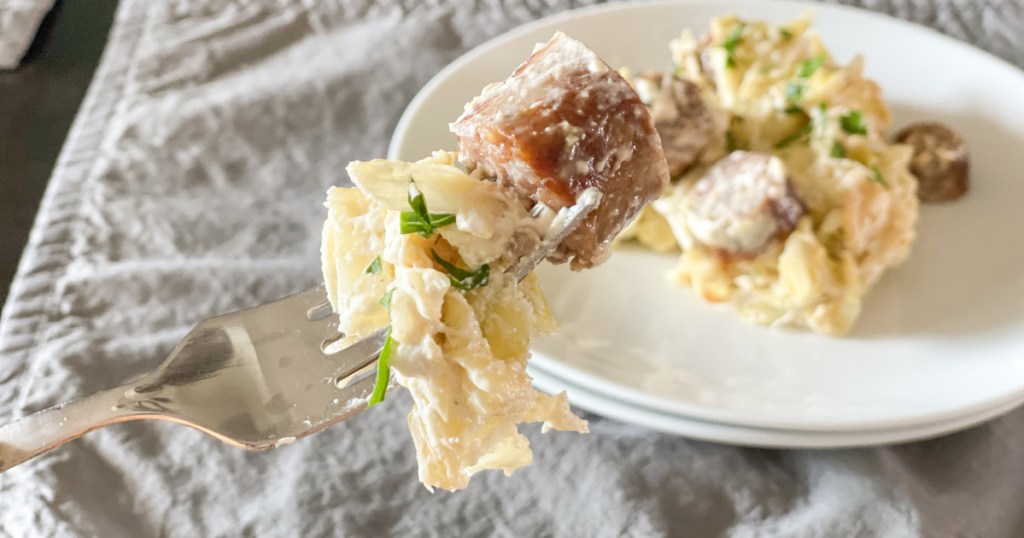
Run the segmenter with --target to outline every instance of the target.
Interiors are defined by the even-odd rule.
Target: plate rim
[[[528,369],[535,387],[549,395],[564,391],[573,406],[609,419],[650,429],[662,433],[703,441],[755,448],[784,449],[849,449],[901,444],[932,439],[966,430],[1020,409],[1024,402],[1024,396],[971,414],[947,420],[905,427],[869,429],[850,431],[813,431],[777,428],[762,428],[704,420],[633,405],[605,394],[598,393],[549,373],[540,373],[532,364]]]
[[[573,382],[574,386],[584,387],[590,392],[600,394],[634,406],[674,415],[687,416],[694,420],[744,427],[822,433],[838,433],[914,427],[960,419],[992,408],[1009,404],[1016,401],[1024,402],[1024,387],[994,398],[966,406],[962,406],[943,412],[935,412],[891,420],[847,420],[839,423],[825,419],[804,419],[799,421],[745,418],[740,412],[719,410],[709,407],[702,407],[681,401],[674,401],[654,396],[650,396],[631,386],[619,384],[595,374],[563,363],[531,346],[530,367],[549,376],[554,376],[564,380],[569,373],[583,381]]]

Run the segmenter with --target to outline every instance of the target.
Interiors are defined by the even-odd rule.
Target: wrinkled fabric
[[[279,297],[317,282],[321,206],[327,186],[343,183],[348,160],[383,156],[399,115],[418,89],[445,64],[486,39],[528,21],[586,3],[563,0],[448,2],[440,0],[336,1],[122,0],[103,60],[58,162],[0,324],[0,421],[129,380],[154,368],[198,319]],[[415,453],[404,420],[410,401],[400,393],[377,408],[315,436],[263,454],[240,451],[186,428],[160,423],[130,423],[102,430],[0,475],[0,535],[19,536],[735,536],[1022,536],[1024,523],[1024,410],[941,439],[893,447],[851,450],[769,450],[729,447],[684,439],[589,415],[592,433],[587,437],[528,429],[536,463],[506,478],[495,472],[476,477],[466,492],[429,494],[417,481]],[[1024,4],[1015,1],[977,3],[966,0],[866,0],[854,3],[924,24],[1024,66]]]
[[[0,0],[0,70],[13,69],[17,67],[32,42],[42,20],[46,14],[54,4],[54,0]]]
[[[29,48],[44,17],[53,5],[53,0],[0,0],[0,71],[16,68]]]

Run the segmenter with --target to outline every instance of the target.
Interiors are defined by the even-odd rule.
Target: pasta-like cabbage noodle
[[[535,391],[525,370],[531,336],[553,332],[558,327],[533,274],[520,282],[504,271],[511,263],[509,248],[517,233],[547,224],[531,218],[513,193],[482,177],[480,171],[465,172],[453,153],[441,152],[416,164],[381,160],[349,164],[348,172],[357,188],[331,188],[327,198],[328,216],[323,228],[322,265],[329,300],[340,317],[340,331],[346,335],[341,345],[362,339],[390,323],[394,347],[389,361],[395,380],[410,391],[414,404],[407,418],[419,462],[419,478],[428,488],[463,489],[473,474],[486,469],[501,469],[507,474],[533,461],[527,438],[517,431],[519,422],[543,422],[543,429],[587,432],[587,423],[571,413],[565,394],[551,396]],[[413,180],[431,213],[455,214],[455,223],[440,228],[430,237],[401,232],[400,213],[410,210],[409,191]],[[453,286],[448,273],[434,260],[434,255],[469,271],[487,264],[490,268],[488,284],[466,292]],[[367,271],[379,255],[380,271]],[[379,300],[390,293],[389,308]]]

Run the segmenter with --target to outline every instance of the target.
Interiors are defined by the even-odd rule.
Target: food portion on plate
[[[533,460],[528,441],[517,429],[520,422],[543,422],[543,429],[587,432],[587,423],[571,412],[564,393],[549,397],[533,388],[525,369],[531,337],[558,329],[533,274],[520,281],[506,270],[537,249],[549,226],[590,187],[601,192],[600,204],[550,255],[553,262],[568,262],[576,270],[595,266],[607,257],[613,239],[668,183],[669,174],[657,131],[646,107],[629,83],[584,45],[558,33],[503,82],[487,86],[450,127],[459,139],[458,152],[442,151],[413,163],[381,160],[351,163],[347,169],[355,188],[332,188],[327,195],[328,217],[323,229],[322,266],[330,303],[340,316],[341,346],[391,325],[378,365],[378,381],[370,405],[383,399],[390,374],[411,393],[414,404],[407,421],[417,450],[420,480],[429,488],[463,489],[473,474],[486,469],[501,469],[507,474]]]
[[[712,19],[709,32],[698,40],[688,31],[671,43],[675,72],[626,74],[652,111],[674,181],[662,198],[650,205],[620,237],[619,242],[632,240],[654,250],[683,252],[671,279],[690,287],[708,302],[731,304],[744,319],[765,325],[802,327],[833,336],[848,333],[859,315],[864,295],[886,270],[899,264],[909,255],[918,218],[918,201],[953,200],[967,190],[967,150],[961,138],[945,126],[932,123],[910,125],[891,140],[885,136],[892,120],[880,86],[864,76],[861,56],[842,66],[829,53],[806,16],[781,26],[729,16]]]

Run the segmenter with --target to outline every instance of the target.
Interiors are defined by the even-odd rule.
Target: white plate
[[[761,428],[732,425],[698,420],[633,405],[604,395],[596,394],[587,389],[541,371],[531,369],[535,387],[547,393],[567,392],[576,407],[602,416],[664,432],[701,440],[736,445],[771,448],[848,448],[908,442],[931,438],[965,429],[1008,412],[1020,405],[1024,400],[1016,400],[990,409],[949,420],[902,428],[859,431],[823,432]]]
[[[564,331],[535,345],[535,368],[554,373],[604,397],[691,418],[745,426],[814,431],[856,431],[900,428],[973,416],[1024,398],[1024,211],[1018,200],[1024,200],[1024,97],[1024,75],[1010,65],[938,33],[888,17],[841,6],[779,2],[686,2],[611,6],[566,13],[527,25],[476,48],[443,70],[416,97],[400,120],[389,153],[392,158],[412,160],[456,145],[446,126],[485,84],[505,78],[536,44],[558,29],[589,44],[612,64],[647,70],[669,67],[668,41],[687,26],[701,33],[711,17],[732,11],[747,17],[783,22],[813,6],[817,29],[840,62],[861,52],[867,57],[867,74],[881,83],[899,124],[922,118],[942,119],[964,135],[972,149],[972,192],[958,203],[923,207],[916,243],[908,263],[887,274],[867,298],[862,316],[852,335],[841,339],[747,325],[727,309],[703,304],[688,290],[671,288],[661,275],[673,264],[672,258],[634,251],[618,252],[604,267],[567,277],[562,268],[543,268],[540,276]]]

